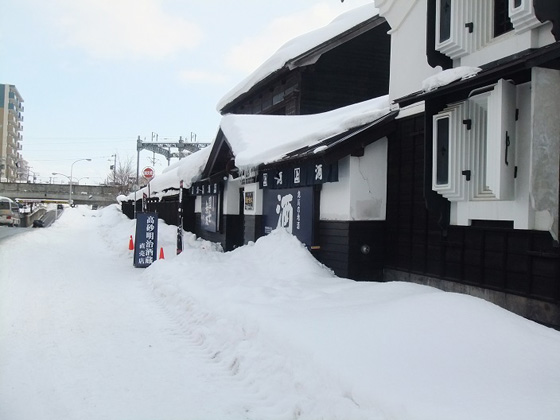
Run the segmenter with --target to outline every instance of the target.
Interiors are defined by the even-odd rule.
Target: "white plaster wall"
[[[234,179],[230,177],[228,181],[225,184],[224,190],[223,207],[223,215],[239,215],[239,190],[241,186],[240,178]]]
[[[380,13],[388,22],[391,27],[391,51],[390,84],[389,95],[391,100],[401,97],[420,90],[422,86],[422,81],[442,70],[440,67],[433,68],[427,63],[426,50],[426,16],[427,4],[426,0],[376,0],[376,6],[380,8]]]
[[[531,196],[532,204],[536,212],[535,224],[537,229],[549,230],[555,239],[558,240],[559,188],[560,136],[560,71],[541,68],[533,68],[532,72],[533,82],[532,98],[533,104],[533,125],[531,186]]]
[[[244,210],[244,214],[249,215],[263,215],[263,190],[259,188],[259,183],[253,183],[244,185],[244,192],[253,192],[254,204],[254,210]]]
[[[387,177],[387,151],[388,143],[387,139],[383,138],[365,148],[364,157],[346,157],[339,162],[339,182],[324,184],[321,193],[321,220],[385,220],[386,215]]]
[[[517,86],[517,107],[519,110],[519,119],[516,128],[516,163],[518,170],[515,186],[515,194],[518,210],[521,214],[526,215],[527,221],[526,226],[521,227],[521,223],[519,223],[521,229],[535,229],[535,214],[531,205],[530,195],[531,161],[532,127],[532,96],[531,81],[525,84]]]
[[[387,178],[387,152],[388,142],[387,138],[383,138],[368,146],[363,157],[350,157],[350,214],[351,220],[385,220],[386,214]]]
[[[350,200],[350,157],[345,157],[339,161],[338,168],[338,174],[339,182],[327,183],[322,185],[320,197],[320,220],[350,220],[350,208],[349,204]]]
[[[548,23],[532,30],[521,33],[516,33],[512,31],[495,38],[484,47],[472,53],[458,59],[454,63],[454,67],[461,66],[471,66],[476,67],[486,63],[492,62],[502,58],[507,57],[527,49],[541,47],[549,44],[555,42],[554,38],[551,32],[552,24]]]
[[[202,200],[201,196],[197,196],[195,200],[195,213],[201,213],[201,206]]]

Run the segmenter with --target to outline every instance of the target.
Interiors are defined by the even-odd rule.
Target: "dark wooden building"
[[[374,16],[295,57],[290,57],[284,65],[262,79],[256,79],[248,91],[237,94],[234,89],[231,99],[226,96],[219,105],[221,113],[285,115],[302,115],[320,113],[387,94],[389,87],[390,39],[388,33],[390,28],[385,20],[378,16]]]

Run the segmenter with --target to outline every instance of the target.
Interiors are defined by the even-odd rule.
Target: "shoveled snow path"
[[[282,342],[261,331],[250,319],[244,322],[224,316],[196,298],[143,281],[143,270],[132,267],[131,251],[125,250],[129,240],[112,227],[113,219],[103,221],[92,212],[83,213],[73,208],[48,229],[35,229],[6,241],[0,249],[0,419],[18,420],[183,419],[313,419],[327,411],[330,419],[343,418],[350,413],[356,419],[379,419],[377,410],[360,408],[350,395],[342,391],[339,381],[313,368],[308,357],[287,357]],[[13,260],[30,262],[24,266],[9,264]],[[178,301],[170,305],[170,297],[177,296]],[[41,253],[52,256],[47,260]]]
[[[132,265],[112,254],[105,246],[90,218],[84,218],[79,231],[69,231],[63,235],[52,235],[50,229],[34,230],[10,241],[0,252],[1,269],[0,286],[0,418],[14,420],[81,419],[186,419],[247,418],[244,410],[260,403],[269,404],[252,384],[245,385],[235,375],[235,362],[222,364],[217,350],[206,348],[203,335],[193,332],[188,322],[180,324],[167,314],[140,281],[131,280]],[[48,248],[56,249],[60,259],[47,266],[34,264],[37,255]],[[17,268],[6,263],[14,253],[25,254],[30,264]]]

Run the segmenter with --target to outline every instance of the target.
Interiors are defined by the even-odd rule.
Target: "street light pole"
[[[54,176],[58,175],[63,176],[69,180],[69,185],[71,182],[71,178],[67,175],[60,173],[56,172],[52,172],[53,177]],[[58,210],[57,208],[56,216],[58,219]]]
[[[90,161],[93,159],[89,158],[85,158],[83,159],[79,159],[73,162],[71,166],[70,176],[69,183],[69,205],[72,206],[72,180],[73,168],[74,164],[80,161]]]

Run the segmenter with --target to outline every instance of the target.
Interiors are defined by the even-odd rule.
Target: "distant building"
[[[22,147],[21,142],[23,138],[21,133],[23,129],[22,125],[23,117],[23,99],[14,85],[4,84],[0,84],[0,181],[15,181],[19,179],[21,173],[18,169],[22,160],[21,151]]]

